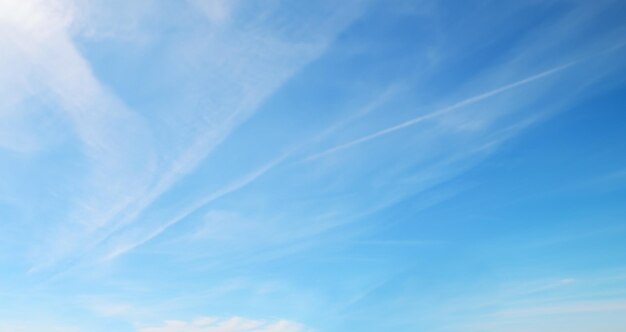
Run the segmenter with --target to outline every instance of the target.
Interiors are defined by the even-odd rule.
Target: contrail
[[[139,239],[129,241],[115,248],[104,257],[104,261],[111,260],[148,242],[193,213],[204,206],[222,197],[238,190],[248,185],[253,182],[258,178],[262,176],[281,162],[289,155],[286,153],[270,162],[259,169],[252,172],[221,189],[198,200],[182,211],[178,215],[157,227],[150,233]]]
[[[458,102],[448,107],[423,115],[418,116],[396,125],[365,136],[312,155],[302,161],[312,161],[334,153],[375,139],[402,129],[443,115],[463,107],[474,104],[483,100],[494,96],[515,88],[525,85],[556,73],[568,68],[577,63],[579,61],[575,61],[550,69],[529,77],[501,87],[466,99]]]

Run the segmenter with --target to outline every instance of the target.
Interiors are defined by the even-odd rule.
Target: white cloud
[[[229,19],[231,15],[235,1],[221,0],[192,0],[193,4],[202,11],[202,12],[212,23],[217,24],[226,23]]]
[[[79,253],[95,252],[108,238],[127,237],[128,228],[137,229],[148,235],[135,242],[147,241],[171,225],[169,220],[147,225],[138,222],[142,213],[175,184],[195,170],[217,145],[225,140],[235,128],[251,116],[264,99],[270,95],[303,66],[320,55],[329,43],[356,15],[349,11],[332,18],[318,17],[290,21],[298,30],[273,26],[273,19],[246,22],[214,33],[197,34],[171,44],[164,40],[168,61],[162,66],[180,76],[191,75],[189,87],[172,93],[171,99],[185,100],[187,91],[201,91],[200,97],[212,101],[208,104],[175,105],[176,109],[160,112],[152,110],[140,114],[126,106],[124,101],[102,83],[92,69],[89,61],[75,44],[75,34],[98,35],[121,21],[127,22],[121,34],[102,33],[110,37],[123,39],[139,30],[147,29],[156,35],[160,34],[142,26],[142,16],[119,19],[127,7],[109,6],[106,14],[98,16],[100,2],[85,4],[67,0],[42,1],[36,0],[13,1],[0,0],[0,60],[0,121],[6,126],[10,114],[10,125],[24,123],[24,113],[17,112],[28,99],[44,100],[56,116],[65,120],[73,129],[67,140],[75,139],[86,160],[86,174],[75,174],[71,195],[67,196],[68,208],[38,232],[46,233],[46,242],[33,246],[34,270],[55,266]],[[0,148],[25,153],[34,153],[46,148],[49,136],[68,131],[56,129],[43,136],[38,128],[20,126],[0,134]],[[212,23],[223,23],[234,19],[233,10],[238,8],[231,2],[219,0],[194,1]],[[134,9],[131,13],[150,12],[155,18],[162,13],[142,1],[138,6],[147,10]],[[169,123],[167,128],[151,127],[156,123]],[[207,84],[218,79],[221,84]],[[281,12],[275,15],[282,17],[288,14]]]
[[[124,233],[118,238],[120,243],[116,242],[114,249],[106,255],[105,259],[113,259],[151,240],[195,211],[211,202],[240,189],[255,181],[258,178],[262,176],[276,165],[282,161],[284,157],[281,156],[275,160],[252,172],[246,175],[234,182],[219,190],[208,195],[195,200],[187,207],[183,209],[173,218],[161,224],[150,231],[145,231],[141,228],[135,232],[132,231]]]
[[[84,332],[84,330],[77,327],[53,323],[39,323],[7,322],[0,322],[0,331],[23,332],[38,332],[42,331],[57,332]]]
[[[114,226],[94,243],[100,247],[106,241],[115,243],[113,250],[105,250],[107,258],[114,258],[150,240],[197,209],[218,197],[236,190],[267,171],[266,165],[248,175],[223,191],[209,192],[199,200],[194,200],[172,218],[155,221],[148,225],[137,222],[138,217],[157,199],[175,184],[198,168],[208,155],[231,134],[234,129],[249,118],[256,110],[263,100],[269,96],[302,67],[322,54],[336,35],[359,15],[357,10],[346,11],[329,17],[307,18],[305,24],[289,17],[290,22],[301,27],[295,31],[288,32],[294,35],[285,36],[287,29],[272,27],[271,22],[263,21],[243,24],[242,28],[234,28],[216,33],[194,37],[174,47],[172,53],[183,65],[177,69],[183,72],[193,69],[194,80],[202,76],[201,71],[208,73],[206,78],[219,77],[220,85],[202,84],[203,98],[211,101],[209,105],[190,110],[177,110],[174,122],[184,130],[173,133],[186,143],[172,153],[172,162],[161,170],[152,186],[141,195],[136,195],[130,208],[115,216]],[[193,123],[178,120],[186,116],[193,118]],[[354,5],[343,5],[336,8],[341,9],[359,7]],[[185,129],[197,125],[201,123],[197,132]],[[276,16],[281,17],[286,13],[277,12]],[[123,239],[121,246],[117,239]]]
[[[301,324],[293,321],[285,320],[276,320],[272,321],[256,320],[239,317],[222,318],[208,317],[202,317],[189,322],[173,320],[164,322],[163,326],[157,327],[148,327],[139,329],[140,332],[307,332],[312,330]]]
[[[72,1],[41,1],[33,0],[15,1],[1,0],[0,5],[0,48],[4,50],[0,56],[0,96],[11,95],[9,102],[2,102],[4,119],[9,114],[14,118],[13,123],[31,123],[22,119],[30,114],[22,110],[35,103],[39,113],[48,113],[70,125],[75,142],[82,152],[86,163],[85,174],[74,174],[73,195],[68,197],[69,209],[49,223],[50,227],[61,226],[56,231],[60,236],[45,237],[50,239],[49,247],[34,253],[36,269],[48,265],[84,244],[86,235],[108,223],[110,219],[128,206],[133,198],[143,191],[151,176],[154,157],[151,135],[142,118],[125,106],[123,102],[102,85],[92,71],[89,63],[76,47],[68,30],[73,19]],[[48,137],[32,126],[20,126],[16,131],[19,135],[11,133],[2,137],[0,146],[16,151],[33,152],[44,146]]]

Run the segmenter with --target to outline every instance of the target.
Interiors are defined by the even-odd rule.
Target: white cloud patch
[[[159,6],[142,0],[134,4],[95,2],[83,3],[70,0],[41,1],[37,0],[12,1],[0,0],[0,93],[0,149],[29,154],[40,153],[58,142],[77,147],[76,169],[66,173],[71,180],[49,185],[55,190],[40,189],[63,204],[42,229],[35,229],[33,237],[44,238],[28,248],[33,272],[57,267],[68,261],[80,262],[75,256],[97,256],[99,252],[109,253],[107,238],[117,249],[119,237],[126,241],[123,247],[132,249],[168,228],[173,218],[188,212],[191,207],[158,220],[140,218],[154,202],[194,171],[235,129],[255,112],[261,103],[302,67],[322,54],[331,41],[357,16],[356,5],[338,6],[345,9],[331,18],[326,15],[291,18],[292,8],[268,8],[268,16],[249,21],[235,15],[240,9],[235,2],[219,0],[191,1]],[[101,47],[111,46],[102,37],[125,42],[123,58],[128,54],[138,55],[148,43],[164,50],[152,59],[162,69],[155,85],[162,89],[169,88],[163,109],[143,104],[131,107],[110,79],[99,77],[97,56],[92,58],[78,41],[85,38]],[[183,38],[169,38],[161,29],[184,29],[185,23],[172,17],[194,18],[193,10],[212,25],[187,30]],[[52,118],[50,127],[33,125],[32,117]],[[170,80],[185,82],[180,89],[167,85]],[[37,110],[26,113],[34,100]],[[146,73],[131,72],[128,76],[141,76]],[[159,21],[159,29],[150,23],[155,20]],[[205,196],[214,197],[215,193],[205,192]],[[212,29],[219,24],[225,29]],[[32,204],[25,199],[24,207]]]
[[[84,171],[73,175],[73,181],[54,185],[54,192],[66,188],[71,194],[67,204],[71,207],[47,224],[57,230],[41,229],[42,233],[56,233],[60,236],[45,236],[50,245],[42,250],[34,249],[35,270],[55,263],[58,259],[83,246],[90,233],[105,225],[131,203],[133,197],[143,192],[152,174],[154,151],[149,130],[140,116],[130,109],[95,76],[89,63],[75,45],[69,30],[75,14],[72,1],[0,1],[0,48],[4,50],[0,56],[0,107],[0,119],[10,119],[9,124],[17,127],[0,135],[0,147],[19,152],[37,152],[59,137],[70,139],[78,147],[84,159],[76,162],[84,166]],[[41,123],[42,117],[51,119],[49,128],[31,123]],[[70,134],[64,134],[65,126],[70,127]],[[32,121],[35,114],[37,121]]]
[[[307,332],[312,330],[299,323],[287,320],[276,320],[272,321],[256,320],[239,317],[222,318],[208,317],[202,317],[189,322],[175,320],[167,321],[160,327],[148,327],[139,329],[140,332]]]
[[[226,23],[230,18],[235,1],[219,0],[193,0],[192,3],[198,8],[202,11],[202,12],[212,23],[217,24]]]

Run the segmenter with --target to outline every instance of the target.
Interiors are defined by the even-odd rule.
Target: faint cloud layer
[[[623,266],[623,229],[624,145],[623,97],[626,5],[612,0],[484,1],[304,1],[0,0],[0,298],[0,331],[280,332],[327,331],[555,331],[607,321],[606,332],[623,325],[617,316],[624,314],[624,282],[583,277],[586,270],[613,277],[610,267]]]
[[[239,317],[223,318],[203,317],[190,322],[180,321],[166,321],[162,327],[149,327],[139,329],[139,332],[312,332],[312,330],[307,328],[301,324],[291,321],[286,320],[268,321],[255,320]]]
[[[233,8],[237,1],[219,0],[192,0],[192,3],[202,10],[202,11],[211,22],[217,24],[227,23],[230,18]]]

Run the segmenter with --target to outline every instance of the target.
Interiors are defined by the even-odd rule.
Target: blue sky
[[[387,331],[482,332],[624,331],[626,311],[626,2],[615,0],[433,1],[429,0],[357,1],[237,1],[215,0],[147,1],[0,0],[0,331],[223,332]]]

